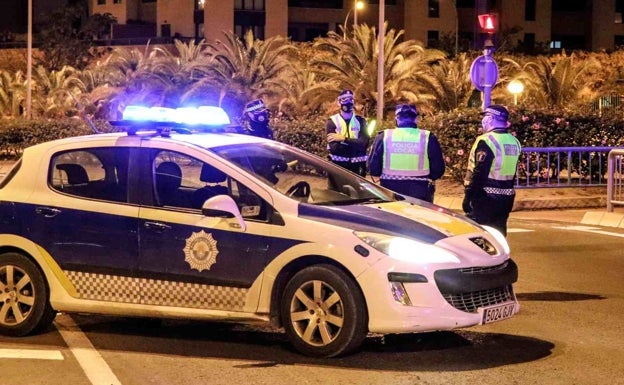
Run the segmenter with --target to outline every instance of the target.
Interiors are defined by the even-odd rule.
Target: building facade
[[[405,31],[405,38],[418,40],[429,46],[434,46],[444,39],[455,41],[456,49],[480,48],[483,36],[478,26],[477,15],[485,13],[496,13],[499,28],[496,38],[499,42],[523,47],[527,51],[538,47],[557,49],[611,50],[624,44],[624,26],[622,22],[624,0],[385,0],[385,18],[389,27]],[[340,32],[343,25],[351,26],[355,21],[378,27],[379,0],[368,0],[362,10],[355,10],[355,0],[91,0],[90,13],[111,13],[119,22],[116,32],[140,30],[139,25],[150,25],[155,36],[218,39],[224,31],[232,31],[241,36],[250,28],[256,37],[263,39],[278,35],[290,37],[293,41],[310,41],[331,31]]]

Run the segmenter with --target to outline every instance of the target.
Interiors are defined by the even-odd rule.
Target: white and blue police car
[[[212,107],[174,109],[130,107],[124,112],[125,131],[56,140],[25,149],[22,156],[0,183],[0,335],[23,336],[48,329],[58,311],[128,316],[214,320],[282,326],[293,346],[303,354],[320,357],[342,356],[357,349],[369,333],[386,334],[447,330],[488,323],[511,317],[520,310],[512,286],[519,276],[505,239],[497,230],[484,227],[443,208],[394,193],[318,157],[279,142],[222,130],[230,122],[222,110]]]

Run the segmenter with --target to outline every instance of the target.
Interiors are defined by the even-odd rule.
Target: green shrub
[[[523,147],[605,146],[624,146],[624,118],[618,115],[600,116],[579,114],[563,116],[559,112],[550,110],[530,111],[512,108],[510,130],[519,140]],[[473,108],[422,116],[418,122],[421,127],[431,130],[438,138],[441,144],[447,168],[447,175],[460,182],[463,178],[471,146],[478,135],[482,117],[480,109]],[[0,120],[0,158],[16,158],[21,154],[24,148],[39,143],[60,138],[89,134],[94,132],[85,121],[74,118],[61,120]],[[327,115],[295,118],[277,118],[272,120],[275,139],[312,153],[324,158],[328,156],[325,130]],[[95,125],[99,131],[108,132],[116,130],[104,121],[94,121]],[[385,121],[382,127],[388,127],[391,122]]]

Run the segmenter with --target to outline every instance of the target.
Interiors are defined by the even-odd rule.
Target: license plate
[[[478,313],[482,316],[480,324],[485,324],[500,321],[505,319],[510,318],[514,315],[515,303],[506,303],[506,304],[491,306],[478,309]]]

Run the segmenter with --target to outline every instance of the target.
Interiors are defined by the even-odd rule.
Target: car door
[[[51,156],[47,176],[47,191],[36,192],[32,198],[33,203],[22,213],[31,239],[49,253],[75,286],[81,298],[123,302],[137,302],[138,291],[126,290],[123,285],[129,286],[138,261],[138,206],[129,203],[129,172],[131,147],[98,147],[75,149],[57,152]]]
[[[266,263],[267,254],[272,245],[272,235],[275,226],[270,220],[271,204],[216,166],[179,152],[147,147],[143,154],[144,168],[143,183],[145,201],[140,210],[139,221],[140,274],[150,281],[144,288],[143,302],[149,304],[215,309],[242,310],[247,291],[261,274]],[[235,199],[245,219],[245,228],[241,228],[234,219],[202,214],[201,205],[205,199],[217,194],[225,194]]]

